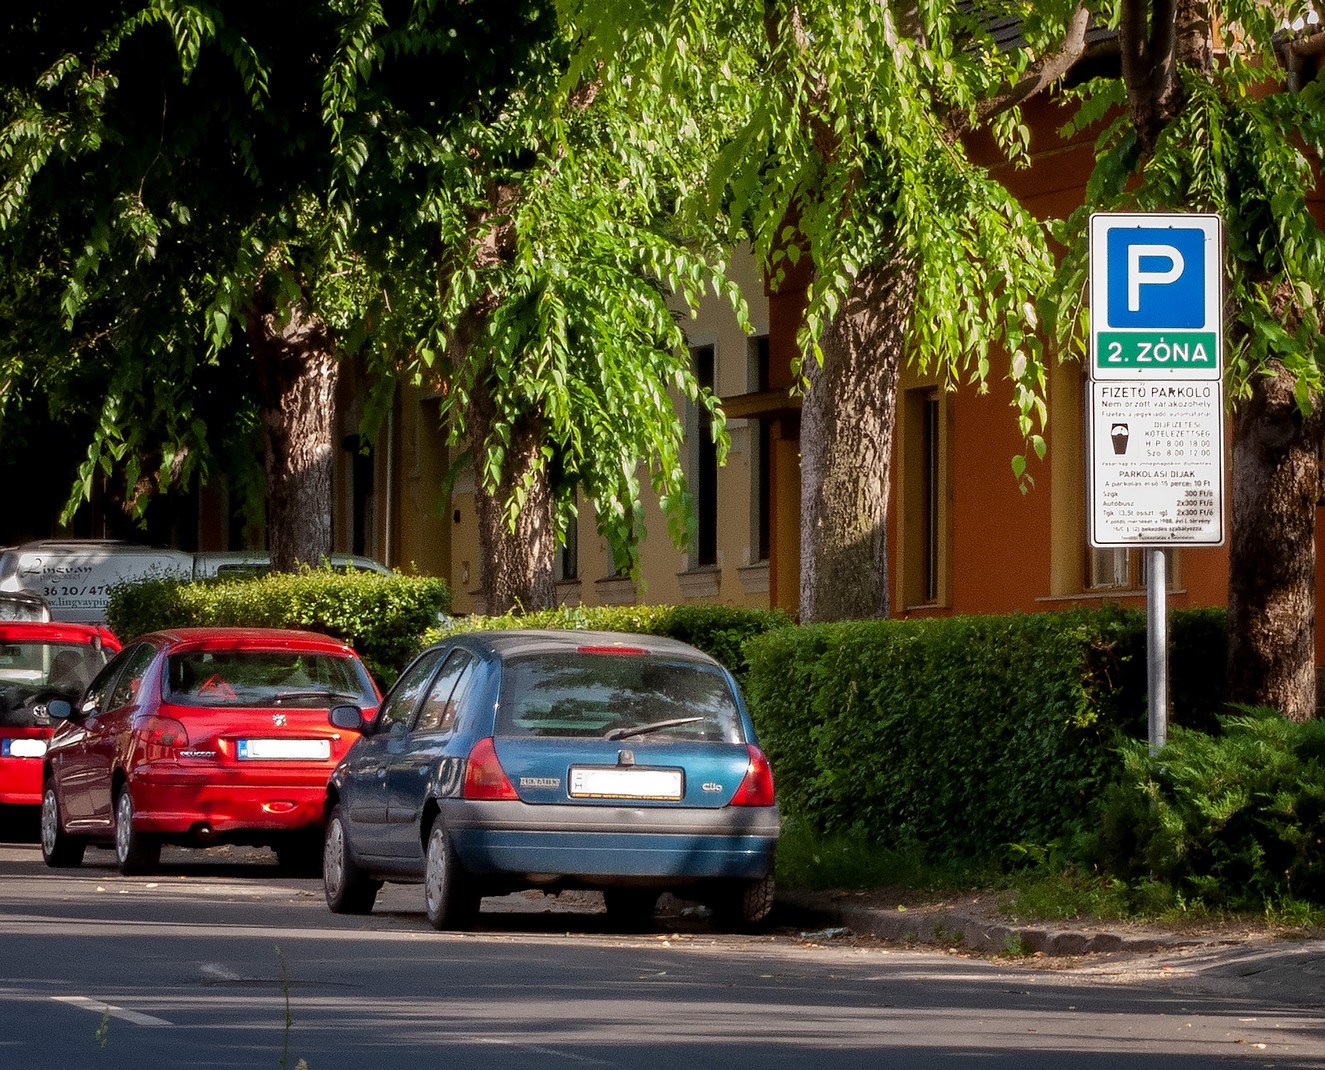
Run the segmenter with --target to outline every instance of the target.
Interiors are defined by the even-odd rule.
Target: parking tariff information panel
[[[1092,547],[1220,545],[1224,542],[1224,449],[1222,387],[1222,236],[1219,216],[1197,214],[1096,214],[1090,219],[1091,297],[1090,373],[1090,540]]]

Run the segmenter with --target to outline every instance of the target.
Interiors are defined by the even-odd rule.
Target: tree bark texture
[[[1120,28],[1120,53],[1123,76],[1127,91],[1132,122],[1144,152],[1152,151],[1161,132],[1181,111],[1187,99],[1179,68],[1185,68],[1207,77],[1212,65],[1211,18],[1209,0],[1123,0]]]
[[[1230,701],[1274,707],[1296,722],[1313,718],[1316,706],[1315,653],[1315,515],[1321,487],[1317,450],[1321,429],[1320,414],[1304,417],[1294,397],[1294,377],[1275,363],[1270,374],[1253,378],[1253,397],[1239,406],[1234,416],[1230,556],[1228,681]]]
[[[301,563],[316,565],[332,552],[332,517],[333,429],[339,365],[331,332],[324,322],[299,304],[287,316],[264,310],[255,311],[249,319],[248,334],[255,361],[257,395],[265,449],[264,464],[268,488],[267,532],[273,570],[290,572]]]
[[[556,606],[554,572],[556,546],[553,499],[547,470],[541,459],[544,434],[536,415],[527,415],[516,422],[505,445],[500,485],[492,492],[486,491],[482,469],[487,443],[493,435],[493,409],[491,400],[476,390],[471,399],[469,426],[476,473],[475,507],[479,541],[479,584],[486,614],[500,614],[516,608],[532,611]],[[529,477],[530,482],[512,529],[507,520],[506,504]]]
[[[896,417],[897,383],[916,292],[914,267],[896,258],[862,271],[822,338],[823,365],[806,360],[807,391],[803,401],[801,421],[801,540],[800,619],[805,622],[887,617],[889,609],[886,527],[889,497],[889,472]]]

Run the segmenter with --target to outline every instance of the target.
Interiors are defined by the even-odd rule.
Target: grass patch
[[[778,847],[776,875],[778,883],[786,887],[808,890],[837,889],[905,888],[919,892],[939,892],[988,887],[997,876],[988,866],[959,861],[933,861],[918,848],[906,849],[881,848],[860,829],[824,836],[802,821],[789,818],[784,825]]]
[[[801,820],[787,819],[779,842],[776,875],[780,886],[808,891],[886,889],[904,899],[908,891],[917,899],[971,892],[996,892],[1001,914],[1013,921],[1091,920],[1144,923],[1177,928],[1198,928],[1219,925],[1267,925],[1276,929],[1302,931],[1325,929],[1325,906],[1290,898],[1265,903],[1261,914],[1218,907],[1185,894],[1182,888],[1158,879],[1141,878],[1128,881],[1085,872],[1063,861],[1059,851],[1010,850],[1007,867],[952,860],[935,860],[918,847],[907,849],[881,847],[861,830],[825,836]]]

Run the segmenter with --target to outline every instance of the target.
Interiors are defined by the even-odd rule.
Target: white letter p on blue
[[[1185,264],[1184,259],[1179,249],[1168,244],[1133,244],[1127,246],[1127,311],[1135,312],[1140,310],[1140,286],[1145,285],[1160,285],[1172,283],[1182,276]],[[1169,261],[1169,268],[1160,271],[1142,270],[1140,264],[1143,257],[1163,258]]]

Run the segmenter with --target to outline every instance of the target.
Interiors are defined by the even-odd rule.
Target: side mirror
[[[346,704],[332,707],[328,713],[330,724],[335,727],[362,732],[366,729],[362,711],[358,706]]]
[[[65,720],[73,716],[73,706],[67,699],[55,697],[47,701],[46,710],[49,717],[58,720]]]

